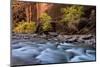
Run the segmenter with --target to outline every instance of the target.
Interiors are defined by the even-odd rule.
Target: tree
[[[50,23],[52,18],[46,13],[43,13],[40,17],[40,19],[42,26],[43,31],[48,31],[52,28],[51,23]]]
[[[73,22],[78,19],[80,19],[83,14],[84,14],[83,10],[83,6],[78,6],[74,5],[69,7],[63,8],[62,7],[61,11],[63,14],[62,20],[60,21],[65,22],[67,21],[68,22]]]
[[[36,26],[35,22],[21,22],[17,25],[18,26],[14,28],[13,31],[15,33],[34,33],[36,30]]]
[[[61,21],[60,19],[60,23],[62,23],[62,24],[67,26],[72,33],[73,29],[75,31],[77,31],[77,27],[75,26],[78,22],[79,24],[79,21],[81,17],[84,13],[83,9],[85,8],[82,6],[72,5],[74,6],[69,6],[65,8],[61,8],[61,11],[63,15]]]

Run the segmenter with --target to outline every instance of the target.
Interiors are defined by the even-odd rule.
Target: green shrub
[[[82,6],[74,5],[72,6],[68,6],[64,8],[61,8],[61,11],[63,15],[62,14],[62,18],[59,23],[65,26],[66,30],[64,30],[70,33],[68,34],[78,31],[77,25],[79,22],[79,21],[84,13],[84,7]]]
[[[51,23],[50,23],[52,18],[46,13],[44,13],[40,16],[40,20],[42,23],[42,27],[43,31],[48,31],[52,28]]]
[[[83,10],[83,6],[82,6],[72,5],[74,6],[70,6],[65,8],[61,8],[61,11],[63,14],[61,21],[62,22],[67,22],[65,23],[69,22],[73,22],[81,18],[81,17],[84,13]]]
[[[13,32],[18,33],[32,33],[36,31],[36,27],[35,22],[20,22],[13,30]]]

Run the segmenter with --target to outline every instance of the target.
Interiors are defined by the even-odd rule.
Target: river
[[[88,46],[78,46],[77,44],[82,45],[80,44],[82,43],[78,43],[74,44],[75,43],[58,42],[53,42],[47,41],[43,42],[37,41],[39,42],[33,41],[20,41],[22,40],[16,41],[17,40],[11,42],[11,56],[12,54],[11,59],[11,64],[12,66],[19,65],[30,65],[45,64],[49,64],[64,63],[79,62],[95,61],[96,59],[96,49]]]

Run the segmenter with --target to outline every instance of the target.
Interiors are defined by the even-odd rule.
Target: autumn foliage
[[[91,6],[75,5],[59,4],[43,3],[30,2],[18,1],[14,0],[12,3],[12,31],[14,33],[38,33],[42,31],[42,32],[46,31],[48,32],[52,32],[53,29],[55,29],[55,32],[59,31],[59,33],[74,34],[84,34],[93,33],[95,32],[96,20],[96,13],[95,13],[96,11],[95,6]]]

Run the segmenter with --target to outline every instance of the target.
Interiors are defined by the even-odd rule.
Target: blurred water
[[[96,50],[94,49],[89,48],[81,46],[80,47],[71,43],[56,43],[58,42],[53,43],[49,42],[43,43],[42,44],[37,42],[17,42],[19,43],[14,43],[11,45],[12,51],[12,55],[11,62],[12,60],[12,65],[22,65],[37,64],[47,64],[58,63],[73,62],[88,61],[95,61],[96,59]]]

